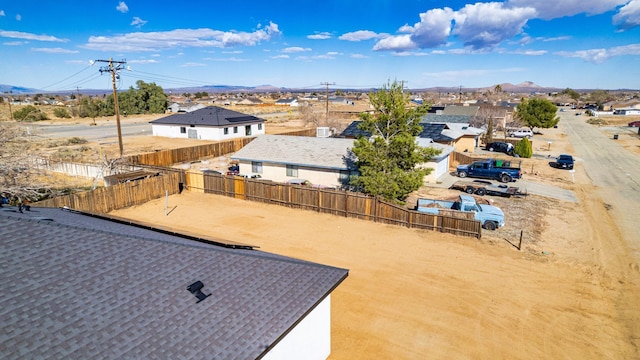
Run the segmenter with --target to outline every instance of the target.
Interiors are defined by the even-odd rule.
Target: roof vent
[[[202,282],[201,281],[197,281],[187,287],[187,290],[193,294],[198,300],[196,303],[198,303],[202,301],[211,295],[212,294],[204,294],[201,290],[204,286]]]

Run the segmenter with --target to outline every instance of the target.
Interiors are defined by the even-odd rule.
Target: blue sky
[[[359,88],[378,87],[390,80],[402,80],[409,89],[443,86],[481,87],[530,81],[542,86],[609,89],[640,88],[640,0],[513,0],[485,2],[421,0],[341,1],[208,1],[185,3],[170,1],[25,1],[0,1],[0,83],[53,91],[76,89],[111,89],[110,76],[99,72],[102,63],[89,64],[91,60],[102,59],[126,60],[130,70],[121,70],[118,87],[126,89],[141,80],[169,88],[208,85],[226,85],[316,88],[322,83],[331,83],[332,88]]]

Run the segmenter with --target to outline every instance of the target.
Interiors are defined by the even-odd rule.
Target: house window
[[[224,135],[228,135],[229,133],[229,128],[224,128]]]
[[[260,174],[263,172],[262,163],[263,162],[253,162],[252,160],[252,173]]]
[[[262,123],[259,123],[257,127],[259,129],[257,130],[262,130]]]
[[[238,128],[236,125],[233,129],[234,134],[237,134],[238,132]]]
[[[186,127],[180,127],[180,132],[181,134],[185,134],[186,132]]]
[[[291,177],[298,177],[298,166],[294,165],[286,165],[286,176]]]

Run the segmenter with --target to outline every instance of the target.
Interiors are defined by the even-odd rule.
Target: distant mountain
[[[34,89],[17,86],[0,84],[0,94],[8,93],[11,92],[12,94],[16,94],[35,93],[40,91],[38,89]]]

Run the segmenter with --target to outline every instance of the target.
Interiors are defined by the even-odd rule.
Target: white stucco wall
[[[270,351],[262,359],[271,360],[297,360],[301,359],[310,360],[323,360],[329,357],[331,350],[331,303],[329,295],[311,312],[284,338]]]
[[[251,135],[247,135],[246,132],[245,125],[229,126],[227,135],[224,134],[224,128],[196,126],[194,127],[175,125],[152,124],[152,132],[153,136],[158,136],[174,138],[188,138],[189,130],[195,130],[197,135],[197,139],[202,140],[225,140],[249,136],[257,136],[265,133],[265,127],[263,123],[260,130],[258,128],[258,124],[251,124]],[[185,128],[185,133],[180,132],[181,127]],[[237,133],[234,131],[234,127],[237,127]]]
[[[286,182],[292,179],[304,179],[309,181],[315,185],[321,185],[329,187],[339,187],[342,185],[340,181],[340,170],[322,169],[318,169],[307,167],[298,167],[298,176],[286,176],[286,164],[277,164],[262,162],[262,173],[260,173],[262,178],[278,182]],[[253,174],[251,161],[240,161],[239,164],[241,174]]]

